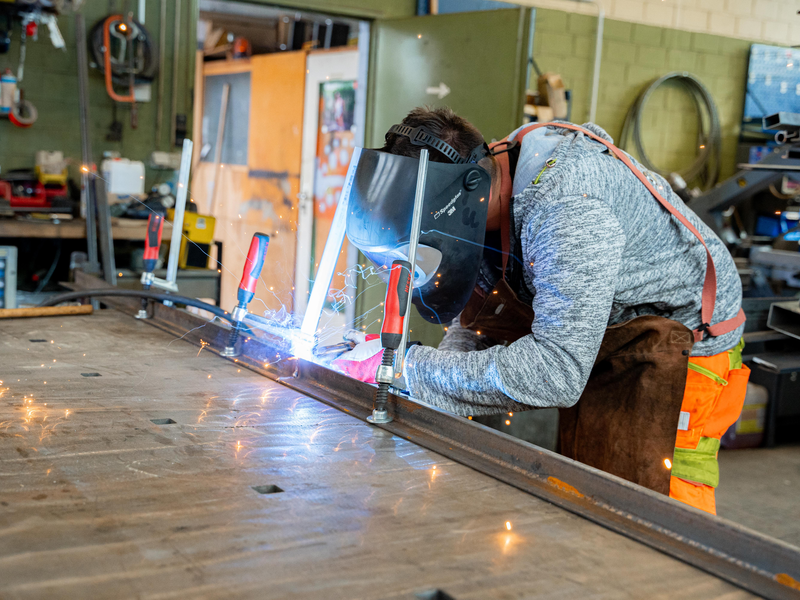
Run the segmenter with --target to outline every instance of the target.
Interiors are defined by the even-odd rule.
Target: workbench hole
[[[268,494],[281,493],[285,490],[275,485],[260,485],[258,486],[252,486],[252,489],[261,494]]]
[[[177,422],[170,418],[162,418],[158,419],[153,419],[149,420],[154,424],[159,425],[166,425],[177,424],[175,423]]]
[[[29,339],[29,342],[34,343],[45,343],[48,341],[45,339]]]
[[[93,372],[91,373],[81,373],[81,376],[86,377],[99,377],[102,375],[99,373]]]
[[[416,598],[419,600],[455,600],[452,596],[442,590],[435,589],[422,592],[416,594]]]

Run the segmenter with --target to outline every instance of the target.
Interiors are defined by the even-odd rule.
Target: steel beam
[[[629,482],[466,419],[408,399],[392,396],[389,404],[395,419],[381,428],[653,548],[763,597],[777,600],[800,599],[800,548],[769,537],[727,520],[709,515]],[[314,363],[292,356],[287,342],[278,337],[242,339],[242,353],[232,361],[362,420],[371,414],[375,388]],[[190,342],[218,353],[227,345],[228,329],[181,310],[155,303],[153,317],[146,322]],[[103,302],[133,317],[141,306],[136,300],[110,298]],[[103,288],[103,281],[77,271],[75,288]]]

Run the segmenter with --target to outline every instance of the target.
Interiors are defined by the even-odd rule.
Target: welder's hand
[[[378,367],[381,363],[383,351],[379,334],[365,334],[354,331],[364,338],[351,350],[344,353],[331,363],[334,368],[347,375],[361,381],[368,383],[376,383],[375,377]],[[358,341],[349,338],[348,341]]]

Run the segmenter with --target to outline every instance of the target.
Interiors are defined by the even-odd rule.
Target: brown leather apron
[[[571,408],[560,409],[559,450],[563,455],[664,494],[669,495],[670,472],[664,461],[673,457],[680,410],[684,395],[689,356],[694,342],[703,339],[704,332],[714,330],[714,336],[734,329],[745,319],[742,311],[735,319],[709,326],[716,289],[716,275],[708,252],[708,267],[714,283],[710,307],[706,306],[709,272],[704,286],[703,309],[704,325],[695,333],[679,322],[656,316],[643,316],[607,328],[587,384],[577,404]],[[501,204],[502,278],[489,294],[477,287],[461,315],[462,326],[488,336],[498,343],[509,344],[530,333],[535,314],[530,305],[520,301],[506,279],[510,246],[510,206],[511,186],[507,155],[497,154],[503,174]],[[548,125],[580,131],[605,145],[642,180],[657,200],[674,215],[677,211],[657,194],[641,172],[615,147],[588,131],[573,125],[560,123],[535,125],[519,133],[520,138],[532,129]],[[696,229],[681,215],[678,219],[696,233]]]

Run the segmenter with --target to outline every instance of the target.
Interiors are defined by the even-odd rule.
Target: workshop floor
[[[800,445],[771,448],[724,450],[719,452],[720,472],[720,485],[717,490],[717,509],[719,515],[770,536],[800,547]]]
[[[457,600],[501,598],[662,598],[738,600],[752,596],[712,576],[354,418],[119,313],[104,311],[91,316],[0,321],[0,592],[2,600],[38,598],[107,598],[412,599],[425,590],[441,589]]]

